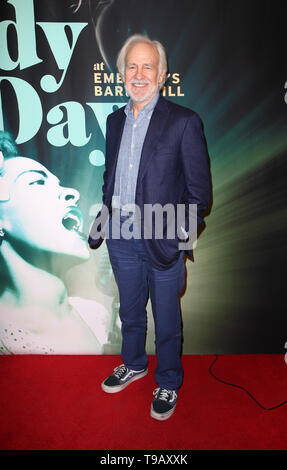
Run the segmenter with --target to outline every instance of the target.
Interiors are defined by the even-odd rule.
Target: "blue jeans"
[[[146,305],[150,294],[151,303],[155,327],[155,341],[157,360],[157,365],[155,373],[155,380],[158,386],[167,389],[176,390],[181,386],[183,373],[180,359],[182,340],[182,326],[179,299],[179,293],[183,289],[185,271],[182,251],[177,262],[173,267],[166,270],[159,270],[153,267],[148,258],[141,240],[133,238],[127,241],[121,235],[120,239],[107,239],[106,242],[115,279],[119,290],[120,304],[119,314],[122,324],[122,359],[126,366],[134,370],[140,370],[147,367],[148,361],[145,349],[147,324],[147,318]]]

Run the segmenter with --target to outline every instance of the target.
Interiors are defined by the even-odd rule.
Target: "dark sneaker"
[[[155,419],[160,420],[164,420],[168,419],[172,415],[175,410],[176,405],[177,401],[177,395],[176,391],[172,390],[168,390],[163,388],[156,388],[153,393],[155,397],[152,402],[151,409],[151,416]]]
[[[143,369],[138,371],[129,369],[123,364],[114,369],[114,373],[109,376],[104,382],[102,382],[101,386],[104,391],[108,393],[117,393],[125,388],[131,383],[143,377],[148,373],[148,369]]]

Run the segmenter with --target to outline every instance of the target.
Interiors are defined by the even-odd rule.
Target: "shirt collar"
[[[151,101],[150,101],[141,109],[139,114],[146,116],[147,116],[149,112],[153,111],[153,110],[155,107],[159,98],[159,93],[157,93],[152,99]],[[124,110],[127,116],[132,116],[133,118],[132,107],[132,102],[130,98]]]

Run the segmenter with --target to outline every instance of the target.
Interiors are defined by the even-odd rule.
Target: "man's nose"
[[[143,77],[143,71],[142,69],[138,67],[136,71],[136,78],[138,79],[142,79]]]

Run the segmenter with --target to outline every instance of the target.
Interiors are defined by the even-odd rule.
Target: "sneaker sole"
[[[121,391],[124,389],[133,382],[139,379],[144,377],[148,373],[148,369],[147,369],[143,372],[135,376],[125,383],[121,385],[113,386],[108,386],[103,383],[105,382],[102,382],[101,387],[104,392],[112,394],[112,393],[116,393]]]
[[[155,412],[152,406],[151,407],[151,411],[150,413],[151,417],[157,420],[162,421],[166,420],[170,418],[174,412],[176,407],[176,404],[172,409],[165,413],[159,413]]]

